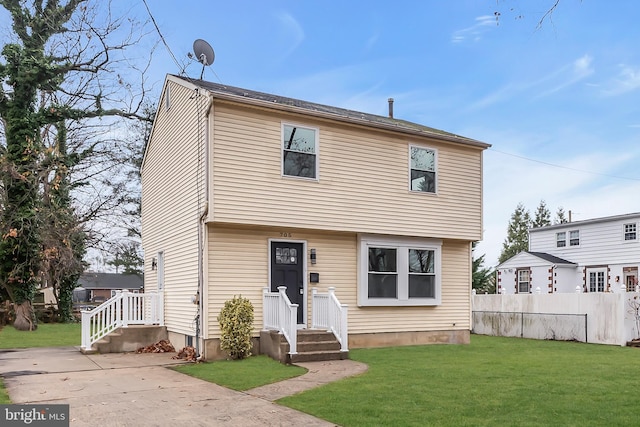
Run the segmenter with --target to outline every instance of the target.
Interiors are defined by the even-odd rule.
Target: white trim
[[[319,170],[320,172],[319,163],[320,159],[319,152],[319,145],[320,133],[319,128],[312,126],[297,123],[287,122],[281,122],[280,149],[281,177],[286,178],[299,179],[309,181],[319,181]],[[308,177],[303,177],[284,174],[284,136],[285,132],[283,127],[290,126],[314,131],[315,135],[314,147],[315,165],[315,177],[312,178]]]
[[[438,179],[439,181],[438,164],[438,150],[432,147],[422,145],[418,144],[409,144],[408,149],[408,188],[410,193],[415,194],[420,194],[437,195],[438,193],[439,186]],[[435,191],[431,192],[412,189],[412,183],[411,174],[412,166],[411,151],[413,147],[417,148],[432,151],[434,154],[434,181]]]
[[[268,238],[268,288],[270,292],[272,288],[271,277],[272,279],[272,263],[271,265],[272,255],[271,250],[273,241],[274,242],[303,244],[303,254],[299,255],[303,262],[303,303],[297,308],[302,310],[303,323],[298,325],[298,329],[305,329],[307,326],[307,320],[308,312],[307,308],[308,304],[307,300],[308,294],[308,283],[307,276],[308,278],[307,261],[307,240],[301,240],[281,238]]]
[[[358,306],[433,306],[441,304],[442,286],[442,273],[441,269],[442,259],[442,241],[438,239],[423,239],[417,238],[359,235],[357,251],[358,279]],[[398,291],[397,298],[368,298],[368,247],[385,247],[398,249]],[[435,259],[435,298],[408,298],[408,253],[408,249],[421,249],[434,251]]]

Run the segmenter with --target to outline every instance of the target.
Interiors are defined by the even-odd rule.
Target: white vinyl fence
[[[608,344],[625,346],[627,342],[640,337],[640,293],[632,292],[620,293],[577,293],[531,294],[504,294],[472,295],[472,333],[500,336],[513,336],[538,339],[574,340],[592,343]]]

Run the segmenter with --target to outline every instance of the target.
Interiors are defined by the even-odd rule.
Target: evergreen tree
[[[532,223],[530,215],[522,203],[519,203],[511,217],[507,232],[507,237],[504,242],[501,254],[498,261],[501,263],[521,252],[528,250],[528,229],[530,228]]]
[[[535,213],[535,217],[532,224],[533,228],[541,227],[551,225],[551,214],[544,200],[541,200],[539,205]]]
[[[568,223],[568,219],[567,218],[564,210],[562,206],[557,209],[555,220],[554,218],[554,224],[561,224]]]
[[[483,266],[485,258],[485,253],[479,257],[472,260],[472,289],[476,289],[477,292],[482,293],[495,293],[495,279],[494,270],[490,268],[486,268]],[[477,242],[474,242],[472,246],[472,250],[475,250]]]

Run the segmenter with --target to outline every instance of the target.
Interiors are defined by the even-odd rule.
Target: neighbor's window
[[[286,124],[283,124],[282,161],[282,174],[287,176],[316,179],[317,175],[318,161],[317,157],[318,147],[318,133],[317,129]]]
[[[530,293],[530,285],[531,283],[530,270],[517,270],[518,289],[518,293]]]
[[[557,247],[565,247],[566,245],[566,232],[557,232],[556,235]]]
[[[635,223],[631,223],[627,224],[624,224],[624,240],[627,241],[636,240],[637,238],[637,227]]]
[[[588,272],[589,288],[589,292],[604,292],[605,288],[605,270],[593,270]]]
[[[569,232],[569,242],[570,246],[578,246],[580,243],[579,232],[578,230],[574,230]]]
[[[410,146],[410,185],[411,191],[434,193],[436,192],[436,150],[414,146]]]
[[[376,237],[361,237],[358,245],[359,257],[359,277],[358,300],[359,305],[382,306],[402,306],[439,305],[441,296],[440,287],[440,265],[441,241],[421,239],[412,240]]]

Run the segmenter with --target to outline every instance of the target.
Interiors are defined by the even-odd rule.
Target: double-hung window
[[[624,240],[627,241],[635,241],[637,238],[637,227],[636,223],[627,223],[629,224],[624,224]]]
[[[529,269],[523,269],[521,270],[517,270],[518,293],[530,293],[531,289],[531,273]]]
[[[436,193],[436,150],[412,145],[409,147],[410,153],[410,190],[417,192]]]
[[[285,176],[314,179],[318,179],[318,130],[314,128],[300,126],[288,124],[282,124],[282,175]]]
[[[439,305],[441,300],[440,270],[441,242],[436,240],[416,239],[400,239],[360,236],[358,252],[359,262],[359,276],[358,303],[362,306],[406,306]]]
[[[556,234],[556,245],[558,248],[561,247],[566,247],[566,232],[559,232],[557,233]]]
[[[580,244],[579,230],[572,230],[574,231],[569,231],[569,245],[572,246],[579,246]]]

